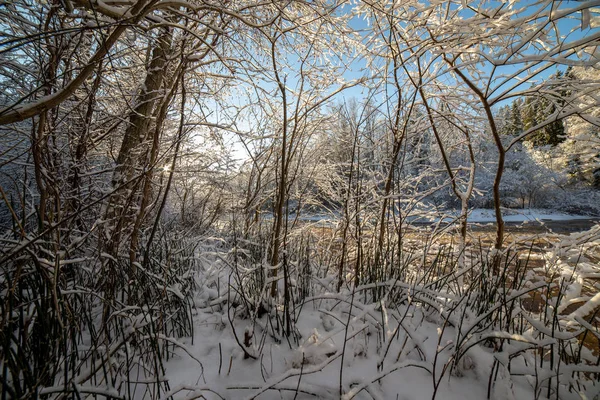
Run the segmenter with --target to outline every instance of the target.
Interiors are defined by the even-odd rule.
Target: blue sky
[[[562,18],[556,26],[560,33],[565,39],[568,42],[576,41],[594,33],[598,31],[598,27],[589,27],[582,29],[582,12],[577,12],[567,18]],[[347,72],[344,76],[348,79],[357,79],[369,72],[364,70],[365,65],[365,60],[356,60],[352,69]],[[530,79],[523,85],[528,86],[547,78],[552,75],[558,70],[564,71],[567,67],[564,65],[553,66],[536,76],[533,80]],[[364,18],[355,17],[351,22],[352,27],[359,32],[368,40],[367,35],[372,32],[367,22]],[[506,74],[510,75],[522,68],[523,64],[518,65],[510,65],[497,68],[493,76],[497,77]],[[580,1],[558,1],[553,4],[556,9],[564,9],[576,7],[583,3]],[[537,7],[530,8],[524,7],[540,3],[536,1],[519,1],[517,7],[522,7],[526,10],[519,15],[525,16],[532,14]],[[365,94],[365,91],[358,87],[345,91],[343,97],[348,98],[353,97],[361,99]],[[481,65],[480,71],[485,75],[489,77],[492,72],[492,66],[489,62]],[[515,83],[517,79],[526,80],[527,76],[527,71],[525,71],[511,81]],[[501,2],[493,2],[489,4],[496,7],[500,6]],[[545,9],[551,9],[549,4]],[[472,11],[465,13],[473,15]]]
[[[598,28],[588,27],[582,30],[582,22],[581,13],[579,12],[568,18],[562,19],[556,26],[562,36],[569,42],[575,41],[597,32]],[[346,81],[359,79],[365,76],[369,78],[373,72],[365,69],[367,64],[364,58],[357,58],[352,61],[351,68],[342,75]],[[554,65],[532,79],[527,79],[527,70],[510,81],[515,82],[519,80],[524,82],[520,88],[526,88],[556,73],[557,69],[565,70],[566,66],[558,66]],[[332,102],[341,102],[353,98],[359,100],[364,100],[368,93],[368,89],[363,86],[357,86],[346,90],[334,98]],[[366,44],[371,38],[372,30],[365,18],[355,17],[350,22],[351,27],[362,36]],[[506,74],[510,75],[522,68],[523,64],[504,66],[496,69],[494,76],[497,77]],[[287,84],[290,89],[295,87],[298,79],[296,68],[289,70],[283,70],[281,74],[287,76]],[[555,2],[559,9],[577,7],[583,3],[576,1]],[[489,63],[482,63],[479,70],[485,78],[490,76],[493,66]],[[291,53],[287,53],[286,60],[293,66],[298,57]],[[540,3],[531,1],[518,2],[519,7]],[[340,12],[349,12],[351,6],[347,5],[340,9]],[[507,104],[510,100],[498,103],[496,107]],[[522,15],[531,15],[532,11],[527,9]],[[376,61],[381,65],[385,63],[384,59]],[[347,56],[342,56],[343,61],[348,61]],[[452,79],[448,73],[447,82]],[[467,11],[465,17],[473,12]],[[490,3],[500,5],[500,2]],[[281,49],[285,52],[285,46]],[[264,83],[268,86],[273,84]]]

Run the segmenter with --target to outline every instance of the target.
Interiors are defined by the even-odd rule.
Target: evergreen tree
[[[503,135],[509,135],[510,133],[511,108],[512,104],[510,106],[508,105],[501,106],[498,112],[498,119],[500,122],[500,134]]]
[[[546,97],[538,97],[526,99],[523,110],[524,114],[523,118],[525,130],[530,129],[538,124],[543,122],[552,116],[557,110],[557,105],[561,106],[562,101],[558,98],[557,103]],[[565,140],[565,131],[563,121],[559,120],[547,125],[528,136],[526,140],[530,142],[535,146],[547,146],[545,145],[555,146],[561,143]],[[555,75],[552,76],[548,85],[552,90],[556,84],[551,81],[560,81],[563,76],[562,72],[558,71]],[[559,91],[561,98],[565,95],[564,91]]]
[[[523,101],[523,105],[520,108],[521,115],[523,126],[523,130],[528,130],[537,125],[538,121],[539,108],[539,104],[536,98],[532,97],[528,97]]]
[[[547,145],[556,146],[565,140],[565,131],[563,122],[559,120],[547,125],[530,136],[528,139],[534,146],[543,146]],[[537,108],[538,120],[542,121],[552,115],[556,110],[556,105],[548,100],[546,99],[541,99],[536,103],[538,104]]]
[[[507,105],[502,107],[499,112],[501,120],[503,121],[503,125],[500,131],[500,133],[504,135],[517,136],[522,133],[524,128],[520,109],[522,108],[522,99],[517,99],[512,102],[510,106]]]

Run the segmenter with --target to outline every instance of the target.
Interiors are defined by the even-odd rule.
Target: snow
[[[186,350],[176,350],[176,356],[165,365],[172,390],[162,398],[172,394],[175,399],[183,399],[202,394],[208,399],[226,398],[261,399],[339,399],[339,384],[344,327],[341,321],[336,321],[332,332],[331,322],[322,317],[323,313],[314,309],[303,314],[298,324],[302,338],[299,346],[291,349],[286,340],[278,344],[268,338],[259,360],[244,359],[243,354],[235,342],[230,326],[201,313],[197,317],[197,328],[191,345],[191,339],[185,339]],[[432,370],[432,362],[419,360],[417,351],[405,351],[407,358],[398,362],[388,359],[382,368],[378,368],[379,357],[374,353],[377,342],[371,325],[358,322],[348,334],[343,373],[344,389],[343,399],[414,399],[431,398],[433,393],[432,378],[427,369]],[[440,380],[439,398],[451,400],[486,398],[487,381],[479,381],[472,373],[465,377]],[[419,332],[419,338],[427,342],[426,350],[436,349],[437,326],[425,322],[425,332]],[[235,322],[237,332],[243,331],[248,321],[239,320]],[[429,360],[434,360],[434,351],[424,356]],[[199,368],[197,360],[201,360],[204,368]],[[186,351],[193,355],[195,360],[187,355]],[[445,334],[451,337],[451,329]],[[209,393],[208,389],[220,394]],[[296,387],[299,391],[296,398]]]
[[[526,209],[516,209],[502,208],[503,221],[511,223],[521,223],[540,222],[561,221],[590,220],[590,216],[569,214],[549,209],[538,209],[534,208]],[[470,210],[468,216],[469,223],[496,223],[495,213],[493,209],[486,209],[476,208]],[[439,213],[444,221],[450,222],[460,216],[460,210],[448,210]],[[412,222],[435,222],[439,221],[440,217],[413,217]]]
[[[505,222],[514,223],[546,222],[557,221],[595,220],[588,215],[570,214],[550,209],[532,208],[524,209],[502,208],[502,214]],[[408,218],[409,221],[419,223],[431,223],[439,221],[441,217],[445,221],[450,222],[460,216],[460,210],[444,210],[436,213],[438,217],[432,217],[430,212],[427,216],[411,215]],[[468,219],[469,223],[496,223],[495,213],[493,209],[475,208],[469,210]],[[301,214],[299,219],[306,222],[333,222],[341,220],[341,216],[335,213],[329,214]],[[289,220],[294,220],[297,215],[291,214]],[[267,218],[271,217],[267,214]]]
[[[591,218],[589,216],[568,214],[548,209],[503,209],[503,217],[505,222],[517,222],[524,223],[536,221],[542,221],[540,222],[551,221],[587,220]],[[495,222],[495,217],[494,210],[484,209],[473,209],[469,214],[469,221],[478,223],[491,222]]]
[[[583,300],[587,300],[584,305],[578,308],[577,310],[570,314],[571,318],[581,317],[582,318],[587,316],[600,306],[600,292],[589,299],[587,297]]]
[[[497,360],[509,360],[508,353],[492,354],[491,349],[468,341],[463,344],[469,346],[460,368],[455,374],[449,372],[455,347],[456,330],[449,325],[441,329],[435,318],[425,316],[423,309],[416,306],[400,326],[394,323],[405,310],[392,310],[376,309],[376,305],[365,305],[354,299],[352,318],[337,308],[341,303],[342,294],[332,293],[318,298],[307,299],[296,325],[298,341],[277,340],[260,327],[267,326],[266,316],[254,326],[250,320],[234,318],[232,326],[226,322],[223,315],[210,309],[197,309],[195,337],[181,340],[181,347],[166,365],[166,373],[172,390],[164,395],[165,399],[172,395],[176,399],[194,398],[201,395],[208,399],[226,398],[263,399],[399,399],[412,400],[432,398],[436,386],[438,399],[486,399],[490,371]],[[502,363],[500,377],[492,387],[493,399],[522,398],[533,398],[529,381],[511,375]],[[233,328],[238,332],[254,331],[251,346],[259,356],[257,360],[247,358],[235,342]],[[501,332],[492,332],[484,337],[511,339],[516,347],[520,340],[530,345],[554,343],[553,339],[542,341],[536,339],[531,332],[516,336]],[[477,341],[484,340],[482,334],[471,337]],[[382,311],[394,318],[381,318]],[[340,396],[340,375],[342,380],[342,392]]]
[[[425,399],[544,399],[557,384],[556,377],[560,376],[560,399],[594,398],[599,384],[581,378],[583,373],[597,373],[596,359],[587,348],[581,348],[582,363],[540,363],[540,356],[560,358],[558,349],[565,345],[579,347],[577,339],[587,330],[598,337],[597,329],[585,320],[587,315],[600,306],[600,294],[587,295],[584,290],[586,279],[599,273],[598,266],[589,260],[587,250],[597,247],[600,225],[588,231],[565,236],[538,258],[546,267],[528,271],[523,286],[505,291],[502,300],[491,300],[484,311],[472,309],[470,293],[458,294],[429,283],[417,281],[410,283],[392,279],[338,292],[333,290],[335,279],[330,275],[320,278],[320,290],[296,304],[292,313],[296,318],[291,336],[286,337],[272,327],[281,324],[281,307],[277,307],[261,316],[249,314],[213,287],[219,279],[219,271],[213,268],[200,287],[196,295],[193,337],[176,339],[160,336],[162,340],[176,345],[173,356],[165,365],[170,390],[161,398],[188,399],[196,398],[217,399]],[[536,290],[541,295],[555,289],[562,290],[562,298],[550,297],[547,309],[537,314],[525,309],[520,300]],[[532,210],[522,214],[514,214],[515,218],[560,220],[575,217],[545,210]],[[489,325],[490,315],[509,313],[511,319],[525,324],[521,330]],[[362,303],[370,292],[377,288],[385,289],[383,298],[373,303]],[[540,274],[551,273],[565,284],[540,279]],[[483,219],[489,210],[472,210],[475,218]],[[562,313],[569,305],[582,303],[578,310]],[[589,246],[583,252],[573,244]],[[466,271],[459,270],[453,273],[455,278]],[[387,297],[394,292],[394,303]]]

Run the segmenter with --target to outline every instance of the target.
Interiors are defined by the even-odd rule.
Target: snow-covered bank
[[[521,209],[509,208],[502,208],[503,217],[512,219],[515,221],[520,220],[520,221],[540,219],[557,220],[584,219],[594,218],[587,215],[566,213],[552,209],[532,208]],[[475,222],[488,221],[495,221],[494,209],[478,208],[469,209],[469,219]],[[305,221],[315,221],[337,219],[341,218],[341,213],[337,212],[331,212],[329,213],[303,213],[298,218]],[[434,212],[437,214],[453,215],[458,216],[461,210],[448,210],[436,211],[432,209],[428,212]],[[296,218],[296,214],[291,213],[288,218],[292,220]],[[272,218],[272,214],[265,214],[265,218],[269,219]],[[422,210],[419,212],[426,212]]]
[[[535,209],[503,209],[503,217],[505,222],[524,222],[539,221],[543,222],[548,221],[588,220],[590,219],[590,216],[569,214],[551,209]],[[495,217],[494,210],[486,209],[472,209],[469,214],[469,221],[476,223],[495,222]]]
[[[510,223],[548,222],[559,221],[589,221],[600,220],[600,218],[587,215],[567,213],[551,209],[541,209],[535,208],[523,209],[503,208],[502,211],[504,221]],[[439,211],[431,210],[421,210],[409,215],[405,218],[412,223],[433,223],[437,222],[441,219],[445,222],[451,222],[459,217],[461,210],[443,210]],[[342,218],[340,214],[336,212],[326,214],[301,214],[298,218],[294,213],[288,217],[291,220],[297,219],[304,222],[315,222],[334,223]],[[493,209],[476,208],[469,210],[468,219],[469,223],[496,223],[495,213]],[[268,220],[272,216],[267,216]]]

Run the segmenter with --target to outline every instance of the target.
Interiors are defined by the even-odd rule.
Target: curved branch
[[[4,125],[22,121],[40,114],[57,106],[71,96],[87,79],[95,70],[99,62],[103,60],[110,50],[130,24],[124,22],[117,26],[76,77],[68,83],[65,87],[54,93],[44,96],[37,100],[18,106],[13,105],[0,110],[0,125]],[[157,0],[140,0],[131,8],[132,20],[134,24],[138,22],[150,11],[152,6]]]

